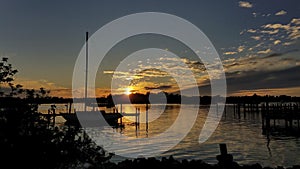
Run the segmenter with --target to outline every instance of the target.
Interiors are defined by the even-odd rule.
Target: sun
[[[132,89],[133,88],[129,87],[125,89],[125,94],[128,95],[132,94]]]

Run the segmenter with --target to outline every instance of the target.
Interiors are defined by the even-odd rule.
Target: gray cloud
[[[300,66],[295,67],[287,69],[269,72],[265,72],[249,71],[246,74],[244,73],[241,74],[239,71],[228,73],[226,73],[227,89],[227,93],[229,94],[233,94],[238,93],[241,91],[257,90],[264,89],[268,89],[289,88],[296,87],[300,86],[300,73],[299,75],[300,70]],[[198,88],[200,92],[200,95],[210,95],[211,88],[210,83],[208,80],[205,85],[199,86]],[[185,92],[193,91],[193,89],[186,89]],[[190,93],[191,96],[194,93]]]
[[[248,90],[263,89],[280,88],[293,87],[297,87],[300,85],[300,81],[299,80],[300,76],[299,72],[300,70],[300,66],[295,67],[287,69],[269,72],[261,72],[251,71],[238,77],[234,76],[229,77],[227,78],[228,90],[229,93],[233,93],[240,90]],[[279,63],[274,63],[277,64],[281,64]]]
[[[172,88],[172,86],[170,85],[161,85],[163,86],[151,87],[144,87],[145,90],[151,90],[158,89],[163,90]]]

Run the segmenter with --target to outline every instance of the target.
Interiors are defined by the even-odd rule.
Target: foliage
[[[3,58],[0,64],[0,85],[11,87],[9,93],[2,92],[0,96],[0,150],[2,166],[9,166],[9,168],[13,168],[22,166],[22,168],[73,168],[87,166],[92,166],[100,168],[112,155],[107,155],[105,151],[90,140],[80,128],[68,126],[58,127],[51,126],[48,122],[38,111],[38,103],[35,102],[36,99],[46,97],[48,92],[42,88],[38,91],[32,90],[24,90],[21,85],[13,85],[14,76],[17,72],[8,62],[7,58]],[[19,95],[27,96],[22,98],[18,97]]]

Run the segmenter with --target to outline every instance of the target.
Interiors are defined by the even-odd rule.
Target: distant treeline
[[[144,94],[136,93],[129,95],[116,95],[114,96],[110,95],[103,97],[96,98],[97,103],[100,105],[109,105],[113,106],[115,102],[115,104],[130,104],[128,103],[136,104],[140,104],[153,103],[161,103],[160,101],[162,100],[169,104],[178,104],[182,103],[187,104],[199,104],[204,105],[211,104],[212,96],[198,96],[200,97],[194,96],[190,97],[186,96],[182,96],[178,94],[167,93],[161,94],[151,94],[150,101],[149,100],[150,93]],[[226,99],[226,104],[245,103],[254,103],[252,104],[267,102],[300,102],[300,97],[295,97],[284,95],[276,96],[272,96],[268,95],[262,96],[255,94],[251,96],[230,96],[225,98],[220,96],[214,96],[216,101],[221,101]],[[47,96],[42,98],[23,98],[26,99],[31,99],[31,103],[32,102],[40,104],[50,103],[48,104],[57,103],[85,102],[85,98],[78,98],[72,99],[74,98],[51,97]],[[88,98],[86,101],[89,103],[95,103],[95,98]],[[3,102],[7,99],[4,97],[0,97],[0,102]],[[151,96],[152,97],[156,98],[151,100]]]

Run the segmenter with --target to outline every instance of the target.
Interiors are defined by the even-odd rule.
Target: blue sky
[[[41,1],[35,0],[20,1],[14,0],[1,0],[0,5],[0,56],[8,56],[13,65],[20,71],[16,81],[22,83],[25,87],[34,88],[41,86],[51,89],[53,94],[66,96],[70,94],[70,89],[72,85],[72,75],[75,62],[79,52],[84,44],[85,32],[88,31],[92,34],[104,25],[113,20],[126,15],[141,12],[162,12],[176,15],[189,21],[201,29],[209,38],[217,50],[223,62],[227,77],[228,89],[229,94],[248,94],[259,93],[300,95],[299,71],[300,59],[300,0],[275,0],[241,1],[232,0],[220,1],[215,0],[199,1],[178,1],[174,0],[156,1],[151,0],[127,1],[119,1],[113,0],[107,1],[93,0],[89,1],[77,0],[70,1],[48,0]],[[109,86],[99,79],[99,92],[108,93]],[[118,58],[122,57],[122,50],[109,57]],[[203,89],[207,88],[207,84],[204,80],[198,83]],[[192,63],[193,59],[188,56],[182,56]],[[111,77],[102,72],[105,80]],[[109,66],[100,69],[110,71]]]

